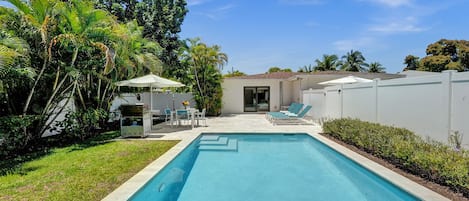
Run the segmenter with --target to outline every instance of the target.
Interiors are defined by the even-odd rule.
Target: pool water
[[[322,200],[418,200],[418,199],[371,172],[306,134],[273,134],[249,135],[229,134],[220,135],[206,134],[198,138],[175,159],[133,196],[130,200],[161,200],[200,201],[287,201],[292,200],[299,201]]]

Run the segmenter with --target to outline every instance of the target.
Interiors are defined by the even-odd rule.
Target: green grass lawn
[[[179,142],[177,141],[120,141],[101,144],[89,145],[85,146],[81,145],[75,145],[64,148],[58,148],[54,149],[48,154],[40,158],[22,164],[11,173],[0,177],[0,200],[100,200],[143,168]]]

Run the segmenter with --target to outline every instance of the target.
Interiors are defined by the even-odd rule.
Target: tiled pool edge
[[[371,171],[392,183],[407,192],[422,200],[429,201],[441,201],[445,200],[449,201],[451,200],[419,184],[389,169],[359,154],[354,152],[343,146],[330,140],[325,137],[318,134],[306,133],[323,143],[352,160],[356,162],[365,168]]]
[[[196,139],[200,134],[192,135],[187,138],[181,139],[181,141],[162,155],[124,183],[121,185],[111,193],[101,200],[103,201],[125,201],[131,198],[132,195],[136,192],[144,185],[155,175],[160,171],[180,153]]]
[[[422,200],[426,200],[430,201],[435,200],[451,200],[391,170],[363,156],[350,150],[345,147],[330,140],[316,133],[302,132],[307,134],[361,165],[365,168],[373,172],[397,186]],[[187,138],[182,139],[181,142],[173,147],[164,154],[135,175],[103,199],[105,201],[116,201],[127,200],[166,165],[171,161],[194,140],[203,133],[211,134],[216,132],[199,132],[201,133],[194,134]],[[233,134],[234,132],[217,132],[215,133]],[[262,132],[256,132],[256,134],[269,134]],[[298,132],[281,132],[284,133],[300,133]],[[273,133],[282,133],[280,132],[270,132]],[[246,133],[244,132],[235,132],[237,133]]]

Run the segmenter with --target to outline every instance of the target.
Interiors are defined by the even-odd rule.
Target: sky
[[[469,1],[465,0],[310,0],[187,0],[189,11],[185,18],[180,35],[181,39],[199,37],[205,44],[221,46],[221,51],[228,55],[228,62],[223,69],[224,73],[233,69],[249,74],[265,73],[270,67],[290,68],[295,71],[304,66],[309,65],[315,66],[315,59],[321,59],[323,54],[335,54],[341,57],[351,50],[361,51],[367,63],[376,62],[382,63],[388,73],[398,73],[405,67],[404,58],[410,54],[423,58],[427,46],[443,38],[450,39],[469,40],[469,22],[467,12]]]
[[[341,57],[351,50],[361,51],[368,63],[379,62],[385,67],[388,73],[398,73],[405,67],[403,63],[405,56],[410,54],[423,58],[427,46],[443,38],[449,39],[469,40],[469,22],[467,12],[469,5],[469,0],[312,0],[187,0],[189,12],[185,17],[180,35],[181,39],[200,37],[203,43],[210,45],[219,45],[222,51],[228,55],[228,62],[223,69],[224,73],[233,69],[249,74],[265,73],[271,67],[289,68],[295,71],[304,66],[309,65],[315,66],[315,59],[321,59],[324,54],[335,54]],[[6,3],[0,1],[0,7]]]

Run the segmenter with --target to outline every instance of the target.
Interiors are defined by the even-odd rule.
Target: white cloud
[[[225,16],[230,10],[236,7],[236,5],[232,4],[228,4],[221,6],[214,9],[200,14],[205,16],[213,20],[219,20]]]
[[[379,25],[373,26],[370,28],[370,31],[373,31],[387,33],[393,33],[412,32],[421,32],[427,29],[425,29],[412,24],[400,24],[402,23],[391,22],[391,23],[383,25]]]
[[[365,0],[367,1],[378,4],[381,4],[386,6],[393,7],[408,6],[412,4],[412,0]]]
[[[406,17],[408,18],[394,19],[385,21],[378,24],[373,25],[367,30],[371,31],[389,34],[397,33],[414,32],[421,32],[427,30],[427,28],[422,27],[418,25],[417,18],[413,17]]]
[[[334,48],[340,51],[348,51],[353,49],[356,50],[362,49],[369,46],[373,45],[375,43],[375,39],[370,37],[363,37],[356,39],[340,40],[333,43]]]

